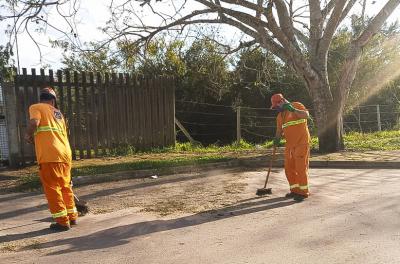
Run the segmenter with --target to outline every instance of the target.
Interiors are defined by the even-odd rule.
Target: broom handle
[[[274,146],[273,149],[273,151],[270,161],[268,172],[264,186],[264,190],[266,188],[269,177],[271,170],[272,166],[276,151],[276,146]]]

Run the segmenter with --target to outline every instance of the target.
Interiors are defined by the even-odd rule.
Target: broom
[[[83,216],[87,214],[89,211],[88,203],[85,201],[78,198],[74,192],[74,200],[75,206],[78,212],[79,216]],[[71,188],[73,187],[73,183],[71,179],[70,186],[71,184]]]
[[[265,183],[263,188],[259,189],[257,189],[256,195],[261,196],[269,194],[272,194],[272,188],[266,188],[268,181],[272,166],[273,162],[276,152],[276,146],[273,147],[273,152],[270,160],[269,167]]]
[[[89,208],[87,202],[83,200],[80,200],[74,193],[75,208],[76,206],[79,216],[83,216],[87,214],[89,212]]]

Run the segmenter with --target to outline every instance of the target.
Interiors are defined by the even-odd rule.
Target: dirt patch
[[[26,239],[14,241],[10,242],[0,243],[0,252],[4,253],[11,252],[17,252],[23,250],[36,250],[40,249],[41,244],[42,244],[48,241],[47,240],[43,238],[39,238],[41,239]]]
[[[149,212],[164,216],[173,214],[194,213],[220,208],[234,203],[243,198],[243,193],[247,185],[246,177],[238,171],[234,170],[216,171],[201,173],[193,173],[162,177],[155,179],[148,178],[142,179],[125,180],[117,182],[104,183],[77,188],[76,193],[90,202],[91,213],[97,214],[114,211],[127,208],[134,208],[139,211],[144,212]]]

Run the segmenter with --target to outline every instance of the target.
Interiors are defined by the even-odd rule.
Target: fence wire
[[[233,106],[189,101],[176,101],[176,116],[186,128],[195,140],[205,143],[222,142],[231,143],[237,140],[237,114],[238,108]],[[362,105],[354,108],[350,111],[345,113],[343,117],[343,124],[345,132],[371,132],[396,129],[399,125],[400,112],[399,111],[399,106],[393,105]],[[250,107],[240,107],[240,130],[241,138],[249,142],[258,143],[273,139],[276,127],[276,112],[268,108]],[[311,134],[315,132],[314,121],[310,120],[308,123]],[[185,140],[183,134],[178,131],[178,140]],[[309,109],[310,112],[313,117],[313,109]]]

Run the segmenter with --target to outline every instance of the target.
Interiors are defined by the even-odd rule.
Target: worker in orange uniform
[[[67,135],[67,131],[65,121],[61,112],[57,109],[56,94],[52,88],[43,88],[40,93],[40,103],[31,105],[29,109],[30,119],[25,136],[26,141],[35,144],[35,149],[37,161],[39,165],[39,173],[44,192],[45,193],[50,211],[55,222],[50,225],[50,229],[57,231],[66,231],[70,229],[71,225],[75,225],[78,216],[74,201],[74,196],[71,187],[71,163],[72,161],[71,150]]]
[[[279,111],[277,118],[277,127],[274,142],[274,146],[278,146],[283,135],[286,141],[285,150],[285,159],[284,163],[286,176],[290,187],[290,192],[285,196],[289,198],[293,198],[297,201],[302,201],[309,196],[308,174],[310,143],[310,136],[307,124],[307,120],[309,117],[309,113],[305,106],[299,102],[290,102],[284,98],[282,94],[275,94],[271,97],[272,109]]]

